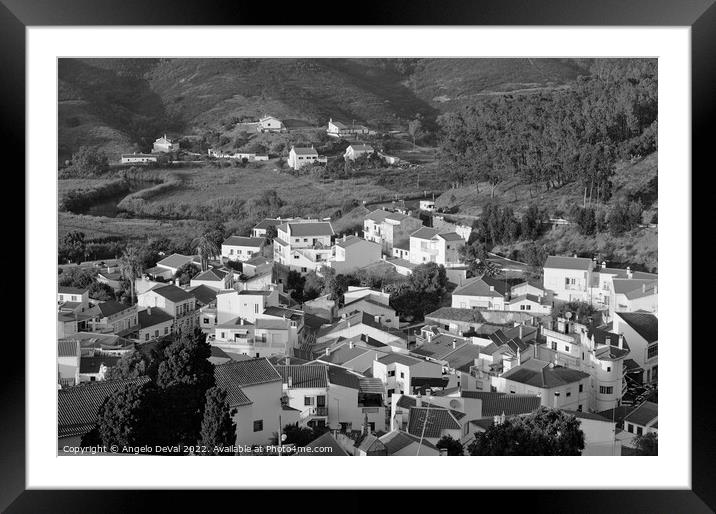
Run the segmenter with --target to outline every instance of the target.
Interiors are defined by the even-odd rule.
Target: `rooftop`
[[[629,313],[623,312],[617,312],[618,316],[621,318],[648,343],[652,343],[658,341],[658,319],[654,314],[643,312],[633,312]]]
[[[325,365],[277,365],[276,370],[281,376],[283,384],[287,384],[290,376],[292,383],[289,389],[304,388],[324,388],[328,387],[328,377]]]
[[[221,245],[232,246],[236,246],[258,248],[262,247],[266,243],[264,238],[249,237],[232,235],[225,240]]]
[[[291,222],[286,223],[289,235],[295,237],[331,236],[335,235],[334,231],[330,222],[308,222],[298,223]]]
[[[151,291],[173,302],[182,302],[194,298],[194,296],[185,290],[172,284],[159,284],[143,294],[145,294]]]
[[[646,426],[650,424],[658,418],[658,404],[649,401],[645,401],[625,416],[624,420],[637,425]]]
[[[194,261],[195,256],[187,256],[175,253],[169,256],[168,256],[157,262],[157,266],[169,268],[180,268],[186,264]]]
[[[419,437],[423,436],[423,428],[424,428],[424,437],[435,438],[441,437],[443,430],[458,430],[462,427],[455,416],[455,412],[444,408],[424,407],[411,407],[409,413],[408,434]]]
[[[476,277],[466,281],[463,285],[458,287],[453,291],[453,295],[475,296],[484,297],[504,297],[507,292],[509,292],[509,286],[505,285],[504,281],[497,280],[489,277]]]
[[[421,440],[420,437],[414,436],[402,430],[395,430],[380,437],[380,439],[383,443],[389,455],[392,455],[409,446],[414,443],[417,444],[421,444]],[[429,441],[423,438],[422,445],[434,450],[438,449]]]
[[[88,289],[77,288],[68,286],[58,286],[58,293],[61,294],[82,295],[88,291]]]
[[[513,368],[503,374],[502,378],[513,381],[540,388],[551,388],[578,382],[589,377],[588,373],[559,366],[554,366],[550,363],[536,359],[531,359],[520,365]]]
[[[109,300],[104,302],[98,303],[96,305],[103,317],[107,317],[125,310],[132,309],[132,307],[122,303],[113,300]]]
[[[409,235],[411,238],[415,238],[429,240],[436,236],[440,231],[437,229],[426,227],[422,227]]]
[[[593,267],[593,263],[592,259],[575,257],[561,256],[548,256],[543,268],[581,270],[587,271]]]

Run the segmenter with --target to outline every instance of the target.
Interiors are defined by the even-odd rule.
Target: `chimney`
[[[290,374],[288,377],[287,384],[290,389],[292,386],[292,377]]]
[[[522,339],[523,335],[523,326],[521,323],[519,326],[519,338]]]
[[[452,348],[455,349],[456,347],[456,339],[453,339],[452,342]]]
[[[351,341],[349,341],[349,349],[353,349],[354,347],[354,343],[351,339]]]
[[[632,278],[632,272],[631,267],[627,267],[626,270],[627,278],[630,279]]]
[[[624,338],[623,334],[620,334],[618,340],[618,347],[621,349],[623,349],[624,346],[623,345]]]

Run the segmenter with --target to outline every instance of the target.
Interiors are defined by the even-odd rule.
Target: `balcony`
[[[300,416],[300,420],[304,420],[312,418],[323,417],[328,417],[328,410],[326,406],[310,406],[301,412]]]

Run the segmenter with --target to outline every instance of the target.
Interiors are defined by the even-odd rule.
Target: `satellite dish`
[[[565,314],[565,318],[569,320],[570,319],[571,319],[573,314],[571,313],[573,312],[567,311]]]
[[[449,402],[450,407],[454,409],[458,409],[461,407],[461,403],[456,399],[454,399]]]

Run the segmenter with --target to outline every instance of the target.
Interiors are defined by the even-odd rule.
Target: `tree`
[[[422,129],[422,123],[419,116],[414,119],[408,122],[408,132],[412,139],[414,148],[416,145],[416,139],[421,135]]]
[[[153,437],[149,431],[150,427],[144,422],[154,415],[151,403],[152,387],[151,383],[143,384],[128,384],[110,394],[98,410],[98,414],[96,428],[99,438],[105,446],[116,445],[120,447],[151,444]]]
[[[206,446],[207,452],[202,455],[231,455],[231,453],[221,451],[221,448],[233,445],[236,440],[236,425],[232,418],[236,410],[231,410],[226,400],[227,394],[223,389],[215,386],[207,390],[199,441],[197,445]]]
[[[435,310],[439,305],[447,290],[447,277],[445,268],[435,263],[425,263],[415,267],[407,282],[400,284],[392,293],[390,299],[391,305],[400,315],[414,319],[422,319],[426,313]]]
[[[107,301],[116,299],[113,289],[108,285],[104,283],[97,282],[93,282],[88,286],[89,294],[90,298],[100,301]]]
[[[103,153],[94,148],[86,146],[81,146],[72,156],[70,165],[61,171],[61,176],[93,177],[104,174],[108,171],[109,167],[107,156]]]
[[[305,275],[305,280],[303,290],[303,300],[308,301],[316,298],[320,295],[324,288],[324,279],[317,275],[314,270]]]
[[[142,272],[141,257],[139,249],[135,246],[127,246],[119,259],[119,266],[121,275],[125,280],[129,281],[131,294],[131,304],[135,304],[135,279],[141,276]]]
[[[322,293],[328,295],[328,299],[336,301],[338,305],[341,305],[343,301],[343,294],[348,290],[348,286],[351,285],[351,280],[348,276],[341,274],[337,274],[333,268],[324,267],[322,271],[324,278]]]
[[[561,410],[543,407],[528,415],[509,418],[500,423],[491,425],[485,432],[475,434],[475,439],[468,447],[469,455],[494,456],[519,455],[563,456],[568,455],[579,456],[584,448],[584,434],[580,428],[580,422],[575,416],[567,414]]]
[[[173,278],[179,280],[179,285],[184,285],[189,284],[192,278],[197,275],[200,271],[196,265],[191,262],[185,264],[178,268]]]
[[[311,427],[300,426],[297,424],[288,424],[283,427],[282,432],[286,437],[282,444],[294,444],[298,447],[303,447],[313,441],[328,430],[327,428],[323,427],[309,428]],[[278,434],[276,434],[272,440],[272,444],[278,444]]]
[[[598,315],[598,310],[588,303],[579,301],[573,301],[559,304],[552,312],[553,319],[557,319],[559,317],[563,317],[567,312],[571,312],[573,316],[573,320],[579,323],[589,325],[589,318]]]
[[[464,456],[464,449],[462,445],[459,440],[454,440],[450,435],[444,435],[436,444],[437,449],[447,449],[447,456]]]
[[[658,434],[654,432],[650,432],[642,435],[637,435],[634,441],[634,445],[641,455],[648,456],[654,456],[658,455]]]
[[[473,241],[471,244],[467,244],[460,248],[459,253],[461,258],[468,266],[468,273],[471,277],[478,276],[485,276],[492,277],[499,274],[500,269],[489,260],[486,245],[478,241]]]
[[[524,248],[522,252],[522,260],[532,267],[536,269],[542,268],[547,258],[547,252],[544,246],[537,246],[534,242],[530,241]]]
[[[95,272],[90,269],[81,268],[78,266],[64,270],[58,277],[58,285],[63,286],[67,286],[84,289],[88,288],[95,282]]]
[[[278,235],[277,229],[275,225],[269,225],[266,229],[266,233],[265,237],[267,242],[267,244],[269,244],[273,243],[273,241]]]
[[[211,233],[206,232],[192,241],[192,248],[194,248],[201,261],[201,271],[206,271],[208,268],[208,260],[213,259],[221,253],[221,247],[215,242],[215,238],[213,238]]]
[[[286,288],[291,291],[291,297],[300,302],[303,300],[303,291],[306,280],[300,273],[294,270],[289,270],[286,280]]]
[[[105,380],[127,379],[131,379],[146,375],[148,370],[148,363],[147,359],[143,353],[139,351],[133,351],[122,356],[113,367],[109,368],[105,376]]]
[[[85,255],[86,247],[85,234],[80,231],[71,231],[65,235],[58,251],[59,254],[64,256],[72,262],[80,262]]]

